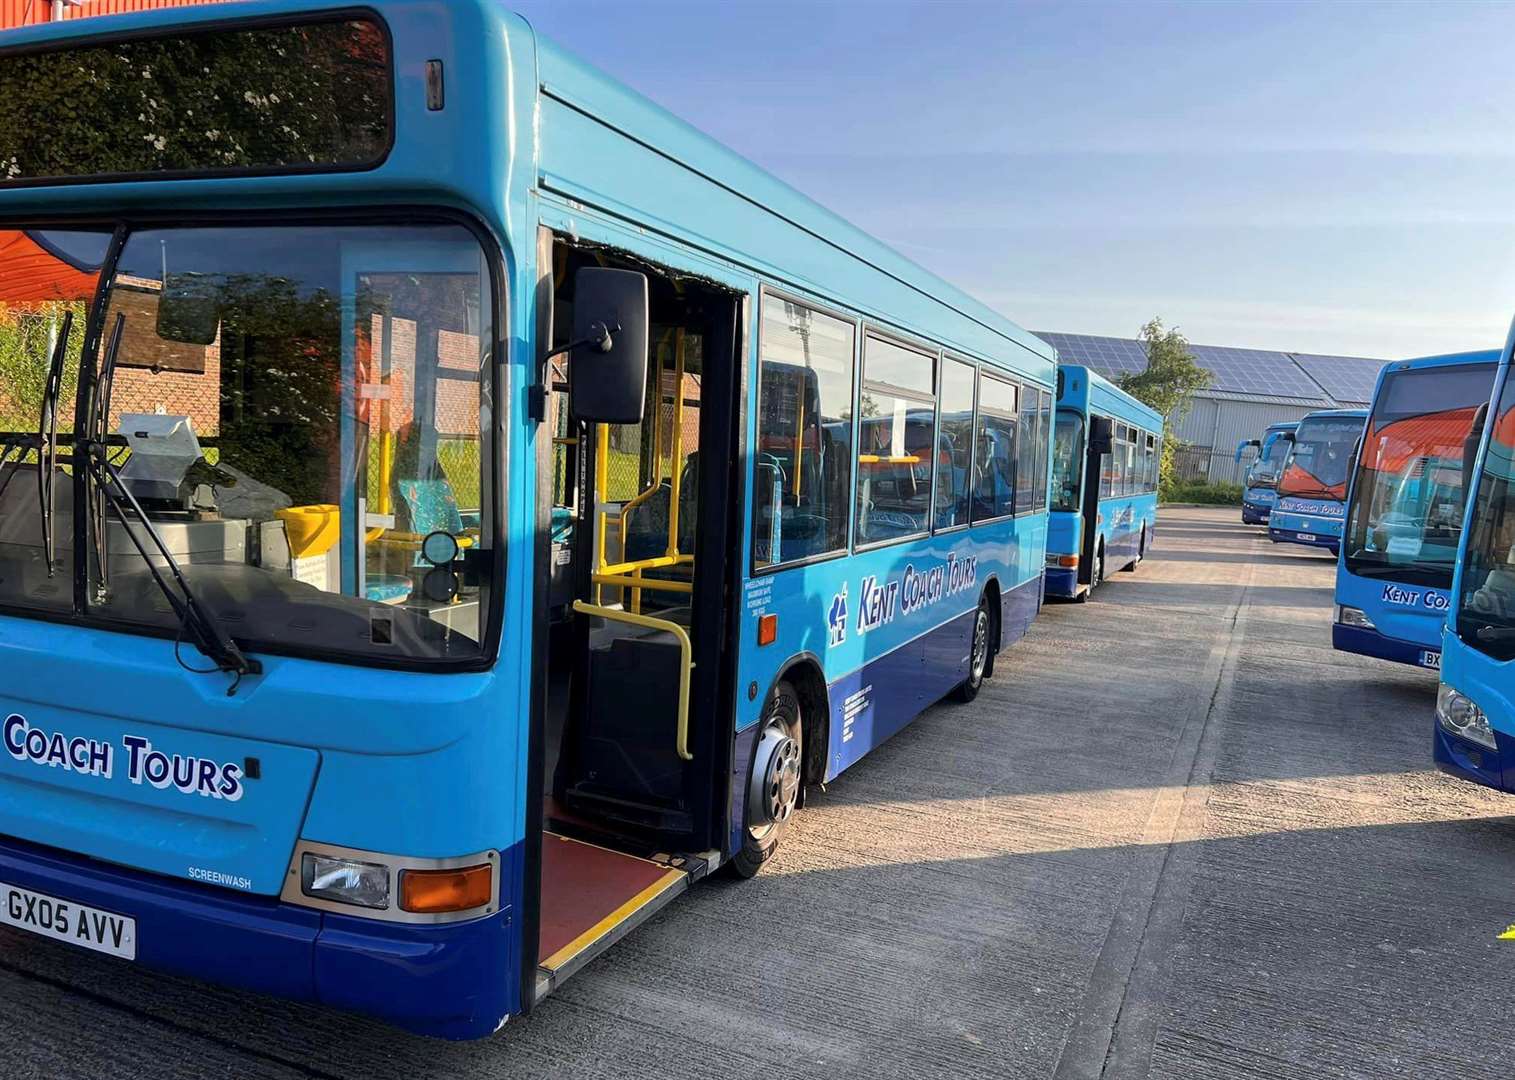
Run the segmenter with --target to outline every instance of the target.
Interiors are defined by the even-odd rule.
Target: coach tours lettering
[[[237,802],[244,794],[241,765],[156,749],[148,738],[124,734],[119,745],[109,741],[76,736],[32,726],[21,713],[8,715],[0,729],[0,738],[12,758],[35,765],[109,780],[122,765],[128,781],[135,785],[146,784],[159,789],[175,788],[180,793]]]
[[[863,577],[860,582],[857,630],[861,635],[892,622],[898,614],[910,615],[976,584],[976,556],[960,557],[949,555],[945,562],[918,571],[913,564],[907,564],[898,579],[880,581],[874,574]]]

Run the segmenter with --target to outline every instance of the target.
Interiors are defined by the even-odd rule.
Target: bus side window
[[[856,542],[862,545],[923,533],[929,522],[935,416],[934,357],[871,334],[865,338],[856,481]]]
[[[973,511],[974,521],[1008,515],[1014,511],[1014,493],[1013,480],[1018,412],[1018,386],[980,371],[975,447],[975,469],[976,477]]]
[[[856,330],[853,324],[779,297],[765,294],[761,304],[760,367],[752,529],[754,566],[761,567],[802,560],[846,548],[852,435],[853,361]]]
[[[942,363],[940,381],[940,429],[936,473],[937,506],[935,512],[935,528],[941,529],[967,524],[969,520],[970,484],[972,474],[975,374],[974,366],[946,357]]]
[[[1034,436],[1037,447],[1033,510],[1038,511],[1045,510],[1047,506],[1049,475],[1049,444],[1052,410],[1052,395],[1046,391],[1037,391],[1038,399],[1037,421]]]

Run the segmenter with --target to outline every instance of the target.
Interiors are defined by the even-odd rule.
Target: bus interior
[[[728,549],[738,532],[735,476],[741,296],[697,277],[674,274],[621,253],[544,233],[539,252],[551,271],[540,339],[558,350],[570,344],[578,272],[585,267],[631,268],[647,276],[649,325],[646,405],[639,424],[598,424],[578,421],[570,407],[573,377],[593,377],[593,354],[584,349],[550,356],[546,429],[537,463],[550,588],[538,616],[546,623],[545,705],[538,752],[542,815],[537,997],[542,996],[717,864],[725,821],[731,748],[726,668]]]

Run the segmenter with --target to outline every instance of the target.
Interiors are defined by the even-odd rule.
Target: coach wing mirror
[[[1114,423],[1107,417],[1095,416],[1090,418],[1088,447],[1090,454],[1101,455],[1111,452],[1114,438]]]
[[[1235,462],[1239,464],[1247,447],[1260,448],[1260,441],[1255,439],[1240,442],[1235,453]]]
[[[1480,404],[1474,416],[1470,430],[1463,442],[1463,455],[1461,463],[1461,475],[1463,498],[1463,506],[1467,505],[1478,448],[1481,442],[1489,406],[1486,402]]]
[[[170,273],[165,276],[158,298],[155,329],[158,337],[165,340],[205,346],[215,342],[221,318],[220,280],[209,275],[194,273]]]
[[[569,375],[571,412],[577,419],[591,423],[640,424],[644,414],[648,365],[649,291],[647,275],[635,271],[587,266],[578,270],[575,279],[574,312]]]

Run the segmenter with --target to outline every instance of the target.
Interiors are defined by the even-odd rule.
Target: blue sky
[[[672,0],[518,0],[513,3],[537,28],[1029,329],[1132,336],[1146,318],[1159,314],[1199,343],[1392,357],[1499,345],[1515,311],[1515,4],[1031,4],[838,0],[685,3]]]

